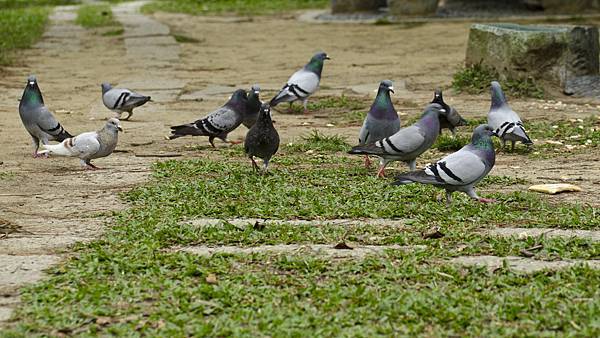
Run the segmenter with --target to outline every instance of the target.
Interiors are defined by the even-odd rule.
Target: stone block
[[[427,16],[435,14],[438,6],[438,0],[388,0],[389,11],[392,15],[399,16]]]
[[[385,1],[379,0],[331,0],[332,12],[333,14],[344,13],[362,12],[366,12],[370,11],[372,12],[376,11],[381,7],[386,6]]]
[[[466,56],[466,66],[479,64],[496,70],[502,78],[530,78],[547,81],[564,89],[569,81],[582,76],[597,76],[599,71],[599,47],[598,28],[589,26],[551,26],[504,24],[475,24],[471,27]]]

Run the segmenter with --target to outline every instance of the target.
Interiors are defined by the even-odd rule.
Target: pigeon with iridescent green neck
[[[479,197],[474,190],[474,186],[484,178],[491,170],[495,163],[495,151],[491,137],[496,135],[493,129],[489,125],[482,124],[475,129],[470,143],[466,145],[458,151],[443,158],[439,161],[426,167],[425,169],[402,174],[396,177],[397,181],[392,184],[399,185],[408,184],[414,182],[438,186],[446,190],[446,198],[448,205],[451,201],[451,196],[452,192],[457,191],[464,192],[470,197],[478,201],[486,203],[490,202],[494,202],[494,200]]]
[[[43,98],[35,76],[31,75],[28,79],[19,106],[19,112],[23,125],[32,137],[33,145],[33,158],[39,157],[38,151],[40,140],[43,145],[47,145],[49,141],[57,141],[61,142],[66,139],[72,137],[62,126],[44,104]]]
[[[301,69],[294,73],[276,96],[272,98],[269,104],[272,108],[280,103],[285,102],[289,102],[291,107],[292,103],[299,100],[302,101],[304,109],[304,113],[308,113],[307,104],[308,97],[314,93],[318,89],[324,62],[324,60],[330,59],[326,53],[321,52],[314,55],[309,62]]]
[[[490,110],[488,113],[488,124],[495,132],[501,140],[503,149],[507,140],[511,142],[511,151],[514,150],[515,142],[519,141],[526,145],[532,145],[533,143],[527,134],[524,127],[523,123],[517,113],[512,110],[508,103],[499,83],[494,80],[491,84],[491,105]]]
[[[391,100],[390,93],[394,93],[393,83],[389,80],[384,80],[380,83],[377,95],[364,121],[359,134],[359,145],[365,145],[370,144],[395,134],[400,128],[400,120]],[[369,168],[370,164],[369,155],[365,155],[365,166]]]
[[[434,144],[439,134],[440,126],[440,115],[445,115],[446,111],[438,104],[430,104],[425,110],[420,119],[412,125],[401,129],[394,134],[372,144],[353,147],[349,153],[354,154],[374,155],[378,156],[382,159],[380,165],[377,175],[383,178],[385,166],[392,161],[403,161],[408,164],[411,171],[416,169],[416,158],[422,154]]]

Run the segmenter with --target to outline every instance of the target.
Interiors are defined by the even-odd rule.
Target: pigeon
[[[491,105],[490,110],[488,113],[488,124],[495,132],[501,140],[502,144],[502,148],[504,148],[507,140],[511,142],[511,151],[514,151],[515,142],[519,141],[526,145],[532,145],[533,143],[527,134],[520,118],[509,106],[500,85],[496,80],[491,83]]]
[[[248,93],[248,101],[246,111],[246,115],[241,123],[249,129],[253,126],[257,119],[262,103],[259,97],[260,87],[256,84],[251,87],[251,89]]]
[[[416,158],[432,146],[435,142],[439,134],[440,119],[440,115],[445,115],[446,111],[438,104],[430,104],[425,110],[421,117],[415,124],[401,129],[391,136],[385,138],[369,145],[360,145],[352,148],[349,154],[360,154],[375,155],[381,158],[379,170],[376,176],[384,177],[384,169],[388,162],[400,160],[406,162],[412,172],[416,169]]]
[[[451,204],[451,194],[455,191],[460,191],[465,193],[470,197],[480,202],[487,203],[495,201],[492,199],[487,199],[479,197],[474,190],[474,186],[488,174],[494,165],[495,161],[495,151],[491,136],[496,136],[495,131],[489,125],[483,124],[475,128],[470,143],[466,145],[458,151],[448,155],[437,162],[428,166],[422,170],[404,173],[396,177],[397,181],[392,184],[401,185],[416,182],[438,186],[446,190],[446,200],[447,204]]]
[[[114,118],[110,118],[104,127],[98,131],[82,133],[74,137],[68,138],[60,143],[55,145],[44,145],[45,150],[40,153],[48,153],[63,156],[76,157],[80,158],[82,166],[86,169],[94,170],[99,168],[92,164],[90,160],[108,156],[114,151],[118,141],[118,131],[123,131],[118,119]]]
[[[122,120],[127,120],[133,115],[133,109],[143,105],[151,99],[151,97],[142,95],[123,88],[113,88],[109,83],[104,83],[101,85],[102,89],[102,100],[105,106],[116,113],[116,118],[120,119],[123,112],[127,112],[128,116]]]
[[[324,62],[325,59],[330,59],[327,54],[323,52],[319,52],[313,56],[309,62],[301,69],[294,73],[276,96],[272,98],[269,104],[272,108],[283,102],[289,102],[291,108],[292,103],[298,100],[302,101],[304,109],[304,113],[308,113],[307,102],[308,97],[314,93],[318,89]]]
[[[227,135],[241,124],[246,114],[248,100],[246,92],[242,89],[238,89],[233,94],[227,103],[203,118],[191,123],[171,127],[171,134],[168,138],[172,140],[180,137],[189,135],[194,136],[208,136],[210,145],[215,148],[214,141],[215,138],[219,138],[225,142],[234,144],[240,142],[231,141],[227,140]]]
[[[443,116],[440,120],[440,134],[442,129],[446,128],[450,130],[453,136],[456,137],[456,132],[455,127],[467,125],[467,121],[452,107],[446,104],[443,99],[443,94],[440,89],[436,89],[434,93],[434,98],[430,103],[436,103],[441,105],[447,112],[447,116]]]
[[[280,141],[278,133],[274,127],[271,117],[270,108],[269,104],[263,104],[260,109],[259,115],[255,124],[251,127],[246,136],[244,146],[245,152],[251,160],[254,169],[258,171],[258,166],[254,160],[254,156],[261,158],[264,164],[262,172],[267,173],[269,162],[272,156],[277,152]]]
[[[395,134],[400,128],[400,120],[396,111],[393,106],[390,96],[390,92],[394,93],[393,83],[389,80],[384,80],[380,83],[377,95],[364,121],[359,134],[359,145],[368,145]],[[369,168],[370,164],[369,156],[365,154],[365,167]]]
[[[31,136],[33,143],[33,157],[35,158],[39,156],[38,152],[40,140],[44,146],[50,141],[56,141],[61,142],[66,139],[72,137],[55,118],[45,105],[42,95],[35,76],[32,75],[27,78],[27,84],[24,90],[19,106],[19,111],[20,117],[24,126]]]

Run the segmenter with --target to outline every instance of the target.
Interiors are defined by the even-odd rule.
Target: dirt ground
[[[173,33],[197,39],[197,43],[166,44],[156,47],[171,55],[166,62],[154,62],[152,52],[135,56],[128,52],[137,39],[135,28],[150,38],[155,33],[142,25],[126,27],[125,36],[101,36],[101,30],[85,30],[73,25],[71,14],[55,17],[47,35],[35,48],[23,52],[16,65],[0,70],[0,145],[0,226],[16,231],[0,238],[0,255],[8,265],[0,268],[0,272],[35,271],[26,264],[42,256],[61,258],[68,254],[68,245],[98,237],[103,231],[107,212],[125,208],[117,194],[149,179],[151,163],[162,159],[152,154],[178,153],[185,157],[211,156],[211,152],[192,151],[185,146],[208,144],[205,138],[183,138],[172,141],[164,140],[170,125],[193,121],[222,104],[229,94],[225,86],[248,88],[255,83],[261,84],[263,99],[269,99],[295,70],[306,63],[315,51],[324,50],[333,58],[325,64],[321,89],[315,97],[339,95],[375,96],[372,91],[353,91],[352,87],[371,84],[373,89],[381,79],[393,79],[400,89],[394,97],[398,111],[414,116],[430,101],[434,87],[448,88],[453,74],[464,58],[470,22],[438,22],[408,27],[399,25],[319,24],[296,21],[293,15],[273,17],[239,18],[198,17],[159,13],[154,16],[154,21],[166,24]],[[77,133],[99,129],[112,114],[100,105],[100,82],[125,83],[133,78],[140,79],[148,72],[161,75],[130,88],[141,92],[150,83],[148,90],[158,93],[153,102],[137,110],[130,122],[124,121],[125,133],[120,136],[118,151],[109,157],[94,162],[104,170],[91,172],[80,170],[78,160],[61,158],[35,159],[31,157],[30,137],[23,128],[18,115],[18,103],[28,74],[36,74],[46,103],[70,133]],[[600,170],[598,150],[585,154],[547,160],[531,160],[518,155],[500,155],[492,174],[522,177],[534,182],[549,182],[548,178],[578,178],[585,192],[554,197],[556,201],[581,201],[600,206]],[[352,144],[361,126],[327,127],[331,120],[325,116],[276,114],[275,118],[284,142],[290,142],[316,128],[327,134],[343,134]],[[510,100],[512,106],[525,119],[585,118],[598,111],[593,101],[561,97],[572,109],[542,109],[543,100]],[[489,107],[489,97],[447,93],[447,101],[467,117],[484,117]],[[12,307],[22,281],[7,281],[0,277],[0,307]],[[231,139],[242,139],[246,130],[243,126],[232,134]],[[50,257],[48,264],[56,262]]]

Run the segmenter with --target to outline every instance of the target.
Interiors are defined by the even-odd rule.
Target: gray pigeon
[[[287,82],[277,95],[269,101],[270,106],[274,107],[280,103],[285,102],[290,102],[290,109],[293,102],[298,100],[302,101],[304,109],[304,113],[308,113],[307,104],[308,97],[314,93],[318,89],[324,62],[325,59],[330,59],[326,53],[321,52],[314,55],[308,63],[301,69],[296,72],[289,78]]]
[[[69,138],[56,145],[44,145],[45,150],[39,153],[48,153],[63,156],[76,157],[80,158],[82,166],[86,169],[90,169],[94,170],[99,168],[91,163],[91,160],[94,159],[108,156],[113,152],[116,147],[118,140],[118,131],[123,131],[118,119],[110,118],[102,129],[98,131],[82,133],[74,137]]]
[[[474,190],[474,186],[488,174],[494,165],[495,161],[495,153],[491,136],[496,135],[493,129],[489,125],[482,124],[475,129],[472,136],[471,143],[466,145],[458,151],[448,155],[437,162],[428,166],[422,170],[405,173],[398,176],[393,184],[400,185],[416,182],[424,184],[430,184],[441,187],[446,190],[446,199],[448,204],[451,203],[451,194],[455,191],[460,191],[465,193],[472,198],[478,201],[486,203],[495,201],[491,199],[480,198]]]
[[[109,83],[104,83],[101,85],[102,89],[102,100],[105,106],[116,113],[116,117],[120,119],[123,112],[128,112],[128,116],[122,120],[127,120],[132,116],[134,108],[141,106],[147,102],[150,101],[151,97],[142,95],[123,88],[113,88]]]
[[[248,101],[246,110],[246,114],[242,122],[249,130],[253,126],[256,121],[257,120],[262,103],[259,98],[260,88],[257,84],[253,85],[248,93]]]
[[[467,125],[468,122],[452,107],[446,104],[443,99],[443,94],[440,89],[436,89],[434,93],[434,98],[430,103],[437,103],[441,105],[447,112],[447,116],[442,116],[440,119],[440,131],[445,128],[449,129],[455,138],[456,135],[455,127]]]
[[[377,95],[364,121],[359,134],[359,145],[368,145],[395,134],[400,128],[400,120],[396,111],[393,106],[390,96],[390,92],[394,93],[392,80],[384,80],[380,83]],[[369,155],[365,155],[365,166],[369,168],[370,164]]]
[[[509,106],[499,83],[494,80],[491,84],[491,107],[488,113],[488,124],[495,132],[501,140],[503,149],[505,147],[506,141],[511,141],[511,151],[513,151],[515,146],[515,142],[519,141],[527,145],[532,145],[533,143],[527,134],[520,118]]]
[[[208,136],[211,146],[215,148],[214,141],[215,138],[219,138],[225,142],[234,144],[240,142],[228,141],[226,136],[241,124],[245,116],[246,112],[248,99],[244,89],[237,89],[227,103],[218,109],[212,112],[207,116],[192,123],[181,125],[171,127],[171,134],[168,139],[173,139],[188,135],[193,136]]]
[[[258,170],[258,166],[254,160],[254,156],[261,158],[264,164],[263,172],[267,172],[270,159],[277,152],[280,141],[278,133],[274,127],[271,117],[270,108],[269,104],[262,104],[257,121],[248,132],[245,139],[244,149],[246,153],[251,160],[255,170]]]
[[[19,112],[23,125],[32,137],[33,145],[33,158],[38,157],[39,141],[44,145],[48,144],[48,141],[56,141],[60,142],[72,136],[60,124],[44,104],[44,101],[35,76],[32,75],[28,77],[27,84],[24,90],[19,106]]]
[[[381,160],[379,170],[377,175],[383,178],[385,166],[392,161],[403,161],[408,164],[411,171],[416,170],[416,158],[422,154],[434,144],[439,134],[440,126],[440,115],[445,115],[446,111],[438,104],[430,104],[425,110],[420,119],[414,124],[408,127],[403,128],[393,135],[369,145],[362,145],[353,147],[349,154],[363,154],[380,156]]]

